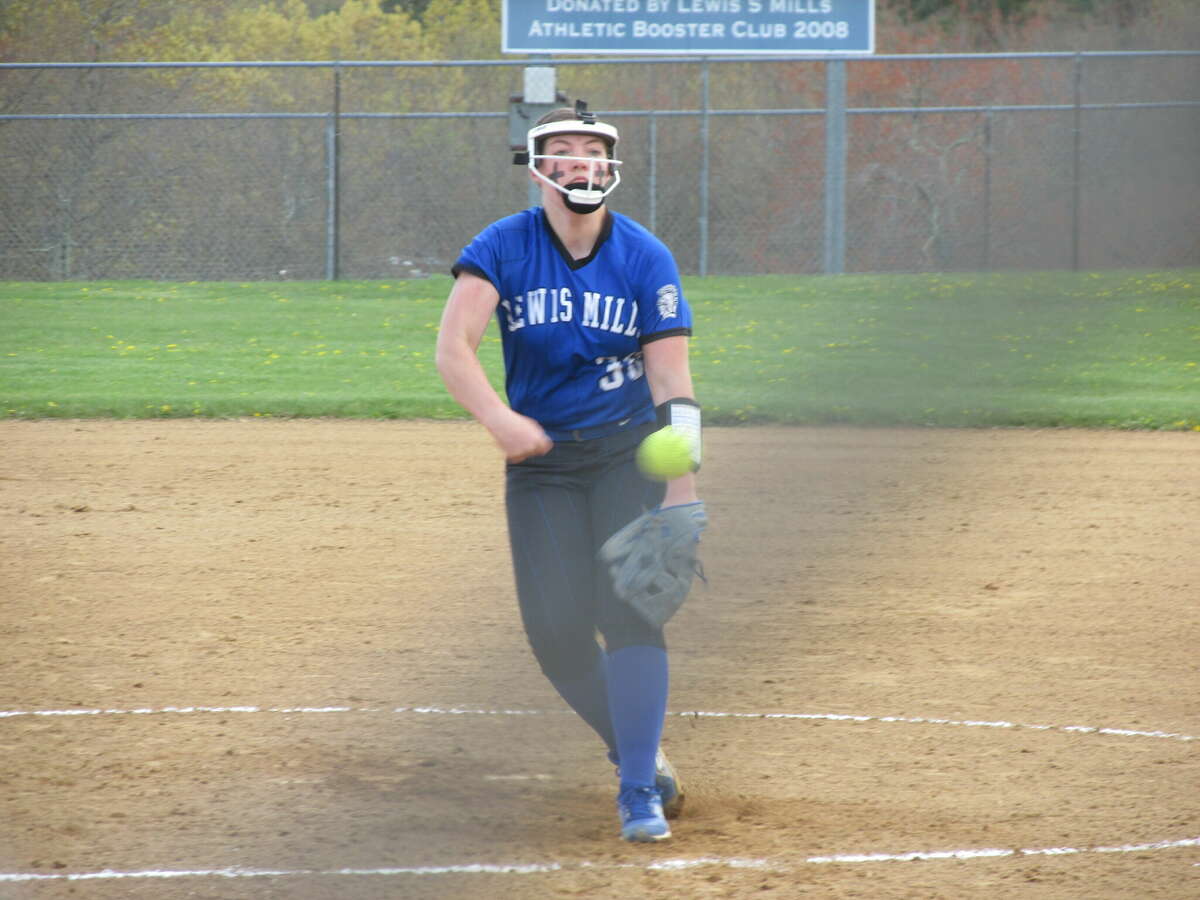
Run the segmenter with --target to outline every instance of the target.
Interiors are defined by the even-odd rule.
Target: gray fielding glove
[[[700,536],[708,521],[704,501],[648,510],[612,535],[601,547],[599,556],[609,569],[617,596],[629,605],[650,624],[661,627],[674,615],[686,598],[695,575],[704,577],[697,558]]]

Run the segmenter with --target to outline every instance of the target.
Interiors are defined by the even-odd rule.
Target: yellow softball
[[[646,437],[638,447],[636,458],[640,470],[649,478],[660,481],[667,481],[681,476],[693,470],[689,443],[685,436],[670,426],[665,426]]]

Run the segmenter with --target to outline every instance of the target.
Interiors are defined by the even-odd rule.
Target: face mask
[[[576,104],[576,119],[558,121],[536,126],[528,131],[526,150],[514,155],[514,163],[526,165],[534,176],[564,194],[564,205],[573,212],[585,215],[594,212],[602,206],[605,199],[620,182],[620,160],[614,158],[619,137],[616,127],[596,120],[594,114],[587,112],[585,102],[579,100]],[[545,155],[537,152],[546,139],[559,134],[581,134],[599,136],[606,144],[610,156],[602,161],[590,157],[580,158]],[[538,163],[545,159],[570,160],[581,159],[593,164],[586,179],[578,179],[565,186],[538,170]],[[603,178],[610,175],[612,179],[606,188],[599,185]]]

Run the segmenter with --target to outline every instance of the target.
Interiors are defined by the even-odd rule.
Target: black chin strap
[[[594,213],[603,207],[603,199],[593,204],[588,204],[580,203],[572,199],[569,193],[564,196],[564,204],[568,210],[575,213],[584,215]]]

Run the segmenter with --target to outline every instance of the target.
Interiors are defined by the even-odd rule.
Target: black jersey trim
[[[613,219],[606,207],[604,213],[604,222],[591,252],[586,257],[577,260],[573,258],[551,225],[543,208],[542,213],[543,226],[549,233],[552,243],[560,255],[571,270],[577,270],[585,266],[593,260],[610,236],[613,228]]]
[[[642,335],[639,339],[639,345],[644,346],[649,343],[665,338],[676,336],[685,336],[690,337],[692,334],[692,329],[687,327],[678,328],[655,332],[647,335]]]
[[[479,267],[473,264],[462,264],[456,263],[451,269],[451,274],[455,279],[464,272],[471,274],[491,283],[491,277]]]

